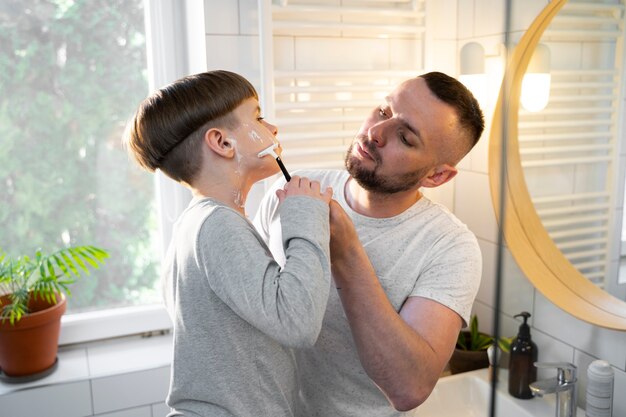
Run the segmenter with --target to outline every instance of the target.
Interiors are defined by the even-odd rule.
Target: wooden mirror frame
[[[537,290],[562,310],[583,321],[609,329],[626,331],[626,303],[593,284],[573,266],[557,247],[544,227],[532,202],[525,180],[519,151],[518,130],[518,117],[522,80],[534,51],[542,35],[567,0],[552,0],[536,18],[515,48],[505,72],[497,105],[494,112],[489,145],[489,177],[492,200],[499,225],[502,229],[507,245],[520,268]],[[505,145],[506,163],[503,167],[502,154]],[[500,200],[505,208],[501,214]]]

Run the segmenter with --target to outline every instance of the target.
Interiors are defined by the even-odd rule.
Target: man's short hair
[[[425,80],[430,91],[439,99],[455,109],[458,117],[460,126],[467,134],[467,146],[461,152],[459,160],[471,150],[478,141],[484,130],[484,117],[482,111],[478,102],[471,92],[458,80],[443,73],[439,72],[430,72],[419,76]]]

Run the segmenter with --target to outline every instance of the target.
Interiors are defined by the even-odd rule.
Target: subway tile
[[[389,59],[389,68],[396,70],[411,70],[415,71],[415,76],[419,75],[423,72],[419,70],[424,69],[424,63],[422,58],[423,52],[422,47],[422,43],[411,39],[388,39]],[[437,67],[441,72],[445,69]],[[446,52],[442,52],[442,55],[447,56]]]
[[[478,239],[479,244],[482,256],[482,275],[479,290],[476,299],[479,300],[488,305],[492,305],[494,302],[495,289],[497,274],[497,257],[498,253],[496,244],[482,239]]]
[[[478,37],[491,35],[495,33],[504,33],[505,27],[506,3],[500,0],[481,0],[476,3],[475,16],[474,36]]]
[[[479,0],[467,0],[463,1],[457,1],[456,11],[457,29],[458,39],[466,39],[474,37],[475,17],[475,3]],[[447,13],[444,8],[442,12],[444,16]]]
[[[152,409],[151,406],[145,406],[143,407],[139,407],[117,411],[109,413],[95,415],[94,417],[153,417]],[[161,417],[164,417],[166,414],[161,415]]]
[[[489,169],[489,140],[491,132],[492,119],[493,109],[482,103],[480,103],[485,119],[485,128],[481,137],[478,142],[464,159],[467,160],[468,167],[465,169],[487,174]]]
[[[497,242],[497,225],[493,208],[489,186],[488,176],[485,174],[466,171],[459,175],[455,179],[455,201],[454,214],[471,229],[475,233],[477,237],[493,242]]]
[[[233,35],[239,33],[239,4],[238,0],[205,0],[205,25],[207,34]]]
[[[152,407],[152,417],[164,417],[170,412],[170,408],[163,402],[156,404],[152,404],[151,409]]]
[[[613,399],[613,416],[617,417],[620,416],[626,416],[626,395],[623,394],[626,393],[626,374],[623,370],[614,368],[615,374],[614,386]]]
[[[458,68],[457,61],[457,42],[453,40],[435,40],[432,44],[431,51],[435,51],[425,58],[426,61],[423,66],[425,67],[426,71],[434,71],[432,70],[443,72],[453,77],[456,77],[458,73],[457,66]]]
[[[533,326],[557,339],[562,341],[575,348],[590,355],[607,361],[619,369],[623,369],[626,359],[626,332],[615,331],[595,326],[577,319],[559,308],[537,292],[535,307],[536,308]]]
[[[134,407],[140,405],[148,405],[161,402],[166,398],[169,387],[169,377],[170,371],[169,367],[161,367],[163,368],[93,379],[92,382],[92,393],[95,413],[104,413]]]
[[[11,417],[31,417],[35,416],[56,417],[83,417],[92,415],[92,405],[89,385],[89,381],[81,381],[72,383],[53,385],[22,390],[5,395],[0,396],[0,412],[2,416]]]
[[[211,70],[222,69],[236,72],[245,77],[257,87],[260,79],[259,42],[258,36],[238,36],[216,35],[207,35],[206,39],[207,57],[207,69]]]
[[[531,328],[531,338],[537,346],[538,356],[538,362],[563,362],[574,363],[574,350],[571,346],[556,339],[547,334],[540,331],[535,328]],[[542,368],[537,370],[537,375],[538,379],[544,379],[556,377],[557,373],[556,369]],[[535,322],[541,318],[535,317]],[[518,332],[518,329],[515,330],[515,336]],[[521,322],[518,322],[518,326],[522,323]]]
[[[430,31],[428,35],[435,41],[442,40],[457,40],[457,28],[459,24],[463,19],[459,19],[458,8],[461,7],[458,3],[464,4],[473,2],[465,1],[459,2],[456,0],[438,0],[427,2],[427,17],[426,22],[428,31]],[[433,19],[428,19],[429,16],[445,16],[445,19],[440,19],[434,22]]]
[[[483,259],[483,273],[481,283],[477,297],[478,300],[488,305],[494,305],[497,280],[500,279],[500,289],[501,311],[511,317],[523,311],[527,311],[532,313],[533,308],[534,290],[533,286],[519,269],[509,250],[505,249],[502,253],[503,259],[501,265],[502,271],[498,277],[498,247],[495,243],[479,239],[479,243]]]
[[[92,378],[125,373],[140,370],[158,368],[170,365],[172,356],[172,334],[144,338],[129,338],[101,342],[87,348],[90,373]]]
[[[529,26],[531,25],[535,18],[544,8],[548,4],[548,0],[515,0],[512,2],[511,21],[511,31],[524,33]],[[504,13],[500,17],[500,21],[504,22]]]
[[[588,380],[587,375],[587,371],[590,363],[598,359],[581,351],[576,350],[575,355],[575,362],[574,362],[577,367],[577,397],[578,405],[585,410],[586,406],[586,396],[587,382]]]
[[[438,187],[432,188],[424,188],[421,190],[426,197],[432,201],[441,204],[447,208],[452,212],[454,205],[454,179],[449,182]]]
[[[240,34],[257,35],[259,34],[259,21],[258,19],[259,15],[257,7],[257,0],[239,0],[239,30]]]
[[[274,58],[274,70],[295,70],[295,48],[294,44],[295,42],[293,37],[285,36],[275,36],[273,42],[274,52],[273,50]]]
[[[489,305],[483,303],[479,301],[475,301],[472,307],[472,311],[471,316],[476,315],[478,321],[479,329],[481,332],[493,335],[494,333],[494,309]]]
[[[533,286],[520,269],[517,263],[514,259],[509,249],[505,248],[503,254],[501,278],[502,282],[501,287],[501,310],[512,317],[523,311],[527,311],[533,314],[533,303],[535,291]]]

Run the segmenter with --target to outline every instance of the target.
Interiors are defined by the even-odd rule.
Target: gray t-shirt
[[[398,312],[408,297],[417,296],[431,299],[457,312],[467,325],[470,320],[471,307],[479,287],[482,265],[480,250],[475,236],[446,208],[423,197],[403,213],[390,218],[370,218],[354,212],[346,202],[344,192],[349,173],[342,171],[302,171],[297,174],[320,181],[322,187],[333,186],[335,200],[339,202],[353,220],[362,244],[392,305]],[[418,415],[418,409],[405,413],[396,411],[366,374],[359,361],[357,352],[343,308],[336,290],[331,290],[321,332],[314,348],[295,350],[301,393],[299,416],[329,416],[382,417]],[[272,188],[267,192],[255,219],[255,225],[268,244],[278,262],[285,260],[280,242],[280,214],[276,209],[276,199]],[[281,186],[281,180],[274,187]]]
[[[236,417],[272,417],[293,416],[297,385],[293,355],[288,347],[311,347],[318,337],[330,287],[328,205],[319,200],[304,196],[291,196],[284,201],[279,210],[283,219],[282,232],[288,260],[282,269],[274,260],[269,250],[250,222],[239,213],[210,198],[194,199],[176,223],[173,237],[163,268],[163,278],[165,302],[174,325],[174,350],[169,394],[166,402],[172,409],[170,416]]]

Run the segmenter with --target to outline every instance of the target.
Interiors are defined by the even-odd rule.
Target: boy
[[[174,351],[169,395],[166,402],[171,408],[170,416],[292,416],[297,389],[295,369],[289,347],[311,347],[315,342],[320,330],[330,286],[329,243],[329,205],[332,189],[321,192],[319,183],[295,176],[277,193],[281,206],[282,230],[287,260],[282,270],[244,213],[246,196],[254,183],[278,172],[276,161],[270,156],[259,158],[258,153],[275,143],[276,127],[262,120],[256,91],[244,77],[225,71],[212,71],[183,78],[157,91],[141,103],[126,135],[127,146],[139,164],[150,171],[160,170],[192,191],[194,198],[176,223],[171,244],[163,265],[164,299],[173,322]]]

